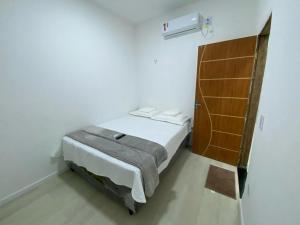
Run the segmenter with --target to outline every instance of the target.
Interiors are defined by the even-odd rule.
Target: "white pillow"
[[[170,110],[166,110],[161,113],[167,116],[176,116],[182,113],[177,109],[168,109]]]
[[[135,110],[137,111],[133,111],[129,113],[131,115],[143,117],[150,118],[153,116],[154,116],[160,112],[157,110],[152,111],[147,113],[145,112],[139,111],[141,110]]]
[[[145,107],[138,109],[138,111],[146,113],[148,113],[152,112],[156,110],[156,108],[152,107],[148,107],[150,106],[146,107]]]
[[[159,113],[159,114],[152,116],[151,119],[159,121],[168,122],[173,124],[182,125],[182,126],[190,120],[190,117],[187,116],[182,114],[178,114],[177,116],[172,116],[164,115],[163,113]]]

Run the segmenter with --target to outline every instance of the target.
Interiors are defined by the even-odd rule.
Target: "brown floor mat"
[[[208,173],[205,187],[212,190],[229,197],[235,199],[236,199],[235,180],[235,176],[234,172],[221,168],[211,165],[210,165]]]

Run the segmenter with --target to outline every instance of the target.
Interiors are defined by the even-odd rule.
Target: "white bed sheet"
[[[84,167],[91,172],[100,176],[109,177],[115,184],[127,186],[132,189],[132,197],[136,202],[145,203],[146,199],[143,187],[141,172],[139,168],[119,160],[81,143],[68,137],[63,137],[63,154],[65,160],[74,162],[76,164]],[[158,169],[160,174],[165,169],[176,152],[189,131],[189,123],[183,126],[172,124],[165,122],[157,121],[146,118],[128,115],[117,119],[100,124],[98,126],[149,140],[160,144],[165,147],[168,152],[168,157],[166,161],[162,163]]]

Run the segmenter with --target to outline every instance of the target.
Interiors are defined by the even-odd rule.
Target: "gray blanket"
[[[110,130],[93,126],[80,130],[66,135],[71,138],[84,144],[94,148],[106,154],[125,162],[135,166],[140,169],[142,174],[145,193],[147,197],[151,197],[154,193],[155,189],[159,183],[159,179],[158,168],[161,164],[161,163],[167,159],[167,150],[162,146],[156,143],[140,138],[128,135],[123,135],[117,132]]]

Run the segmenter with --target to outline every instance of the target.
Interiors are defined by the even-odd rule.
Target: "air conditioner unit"
[[[201,30],[202,29],[203,21],[203,17],[198,13],[193,13],[188,15],[177,18],[164,23],[162,29],[162,34],[165,39],[171,38],[172,37],[181,35]]]

